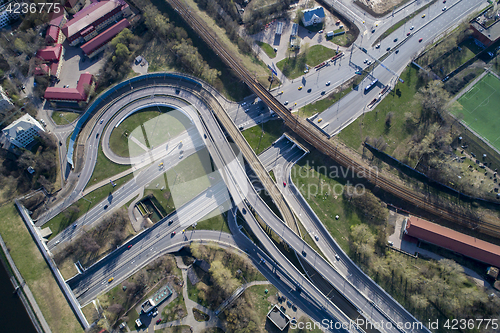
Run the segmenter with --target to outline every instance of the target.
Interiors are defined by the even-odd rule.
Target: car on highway
[[[128,249],[132,248],[132,245],[128,245],[127,249],[128,247]]]
[[[318,235],[315,235],[314,237],[316,241],[319,241],[319,239]]]
[[[74,223],[73,228],[76,228],[77,226],[77,224],[75,224]]]
[[[172,237],[176,235],[176,233],[174,230],[171,234],[171,238]]]
[[[362,71],[356,71],[355,74],[360,75],[362,75]]]
[[[286,101],[285,100],[284,105],[286,105],[290,102]]]
[[[410,36],[411,33],[409,32],[408,31],[407,36]]]
[[[426,14],[424,14],[420,17],[425,18],[426,16]]]
[[[363,63],[366,64],[368,61],[368,59],[365,59]]]
[[[373,30],[370,32],[375,33],[375,29],[371,29]]]
[[[420,37],[419,42],[422,42],[423,40],[423,38],[421,38]]]
[[[111,283],[114,279],[114,277],[110,277],[112,278],[108,279],[108,283]]]
[[[391,49],[389,46],[386,50],[386,51],[390,51]]]
[[[307,254],[303,249],[302,254],[305,258],[307,255]]]
[[[399,53],[399,49],[395,51],[395,54],[398,54]]]
[[[445,5],[442,9],[442,11],[446,11],[447,7]]]
[[[244,208],[242,208],[242,212],[245,216],[246,213],[246,209]]]
[[[287,183],[286,185],[286,182],[283,182],[283,186],[286,187]]]
[[[321,95],[323,95],[327,92],[323,91],[322,90]]]
[[[301,90],[303,87],[304,86],[300,86],[299,85],[298,90]]]
[[[96,134],[96,139],[98,139],[99,135],[99,133]]]
[[[306,91],[309,93],[313,90],[310,88]]]
[[[107,209],[108,207],[108,205],[106,205],[102,208]]]
[[[336,254],[335,257],[336,260],[340,260],[340,256],[339,258],[338,254]]]
[[[414,26],[412,26],[411,25],[410,30],[413,30],[414,28]]]
[[[379,44],[381,43],[377,44],[375,48],[378,49],[380,48],[381,44]]]
[[[329,86],[331,83],[331,81],[327,81],[326,84],[326,86]]]
[[[102,124],[104,120],[105,119],[101,119],[100,122],[100,124]]]
[[[398,38],[396,38],[392,41],[397,42],[398,40]]]

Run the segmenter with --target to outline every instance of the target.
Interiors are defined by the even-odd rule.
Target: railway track
[[[262,99],[266,104],[284,120],[286,125],[307,142],[324,154],[331,158],[343,167],[351,169],[357,174],[364,174],[366,180],[390,194],[444,220],[467,227],[488,235],[500,238],[500,227],[490,221],[483,221],[457,212],[440,204],[431,202],[422,194],[416,193],[400,185],[385,177],[378,174],[373,170],[360,164],[341,152],[328,141],[317,129],[313,128],[307,123],[295,117],[264,87],[255,79],[249,73],[218,41],[199,19],[192,14],[179,0],[167,0],[171,5],[181,16],[215,52],[230,68],[234,70],[256,95]]]

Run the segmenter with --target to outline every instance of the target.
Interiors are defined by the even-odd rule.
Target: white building
[[[44,130],[40,123],[28,114],[26,114],[20,118],[9,125],[2,130],[4,137],[12,144],[20,148],[24,148],[34,141],[34,139],[40,131],[44,131]]]
[[[302,22],[305,27],[312,25],[318,24],[324,22],[325,16],[324,8],[320,6],[314,8],[305,10],[303,12]]]
[[[10,110],[13,106],[13,104],[10,99],[5,93],[2,87],[0,85],[0,112],[2,112]]]
[[[17,3],[18,3],[18,1],[12,1],[10,2],[3,4],[5,5],[0,6],[0,29],[6,26],[12,21],[13,21],[18,18],[19,18],[21,10],[18,8],[21,8],[13,5]]]

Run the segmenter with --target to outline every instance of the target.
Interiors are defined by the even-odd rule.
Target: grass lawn
[[[500,136],[498,130],[500,126],[500,119],[498,116],[498,107],[500,104],[500,80],[493,75],[488,73],[475,85],[467,92],[458,99],[458,107],[451,108],[451,111],[454,115],[462,117],[462,121],[468,126],[498,149],[500,149]]]
[[[292,169],[292,179],[296,186],[301,189],[302,194],[308,203],[333,237],[346,253],[349,253],[349,249],[347,235],[349,235],[351,226],[362,223],[362,221],[352,206],[346,201],[342,195],[345,183],[345,180],[341,178],[331,178],[331,172],[335,166],[331,164],[328,159],[316,151],[314,149],[309,155],[299,161]],[[341,217],[337,220],[335,218],[336,214]],[[327,168],[319,167],[327,165]]]
[[[271,171],[270,169],[269,174],[275,183],[276,183],[276,178],[274,173],[272,169]]]
[[[478,47],[471,40],[467,40],[459,45],[460,49],[456,48],[450,53],[444,56],[438,58],[430,65],[435,73],[439,75],[445,75],[450,73],[457,68],[475,56],[475,52]]]
[[[113,152],[120,156],[129,157],[137,156],[146,152],[138,143],[131,139],[133,137],[143,145],[149,148],[162,144],[171,138],[176,136],[190,126],[190,120],[181,112],[171,108],[163,107],[150,107],[135,113],[126,118],[120,125],[111,132],[110,139],[110,146]]]
[[[192,285],[190,279],[189,281],[189,277],[186,282],[187,286],[188,298],[197,303],[207,308],[211,308],[210,306],[204,297],[200,297],[199,294],[200,292],[205,293],[209,290],[210,287],[202,280],[195,285]]]
[[[162,322],[168,322],[180,319],[187,316],[187,311],[182,293],[181,291],[174,300],[170,302],[167,306],[165,306],[162,312]]]
[[[25,225],[13,204],[7,204],[0,208],[0,214],[2,217],[2,223],[0,223],[0,233],[4,240],[17,267],[28,285],[36,300],[47,322],[54,333],[83,333],[83,330],[72,311],[44,259],[39,251]]]
[[[310,104],[306,105],[299,109],[299,116],[303,118],[307,118],[317,113],[321,113],[322,112],[342,98],[347,94],[352,91],[352,87],[347,88],[339,92],[334,92],[330,93],[327,97]]]
[[[126,170],[130,169],[131,165],[123,165],[117,164],[109,160],[104,154],[101,147],[103,146],[99,145],[98,154],[95,166],[91,177],[86,187],[87,188],[92,185],[98,183],[103,180],[118,174]]]
[[[363,149],[362,144],[367,136],[374,138],[383,137],[388,145],[385,152],[397,158],[401,158],[405,154],[408,143],[411,139],[411,133],[406,129],[405,122],[406,122],[405,113],[409,112],[416,116],[420,113],[421,105],[415,100],[415,95],[420,87],[420,83],[417,75],[418,71],[414,66],[409,66],[403,72],[401,76],[405,83],[398,83],[393,91],[386,96],[372,111],[366,113],[340,132],[339,137],[346,145],[361,153]],[[385,124],[386,117],[389,112],[393,112],[392,122],[389,128]]]
[[[219,181],[220,177],[219,173],[214,171],[208,150],[205,148],[187,157],[174,167],[168,170],[150,183],[145,189],[145,196],[152,194],[156,200],[155,204],[159,204],[159,209],[163,209],[162,214],[167,215],[175,209],[180,207],[186,203],[213,184]],[[161,190],[162,186],[165,189]]]
[[[276,52],[275,52],[273,47],[270,45],[266,43],[262,42],[257,42],[257,43],[261,48],[267,55],[268,57],[272,59],[276,57]]]
[[[89,323],[90,324],[92,324],[93,320],[98,314],[97,309],[96,311],[95,305],[91,302],[82,308],[82,311],[84,315]]]
[[[243,131],[242,133],[245,138],[257,155],[259,154],[268,147],[283,134],[283,124],[282,120],[277,119],[277,120],[268,121],[261,126],[255,126],[249,129]]]
[[[53,111],[52,116],[53,121],[58,125],[65,125],[71,123],[78,118],[81,114],[76,112],[69,112]]]
[[[213,213],[215,213],[218,215],[216,215],[203,220],[201,222],[197,222],[196,229],[197,230],[210,230],[219,231],[223,232],[230,233],[230,231],[227,222],[226,214],[218,214],[216,213],[220,212],[216,209]],[[194,229],[192,226],[187,229],[189,230]],[[209,213],[208,216],[212,214],[212,213]]]
[[[50,227],[53,233],[49,239],[53,237],[70,225],[97,204],[103,200],[111,193],[117,190],[124,184],[133,178],[134,174],[130,174],[113,182],[117,185],[113,188],[112,184],[108,184],[97,189],[86,195],[74,203],[63,212],[57,215],[45,224],[43,227]]]
[[[307,50],[293,57],[286,58],[280,61],[276,64],[278,68],[282,71],[285,76],[290,79],[294,79],[303,75],[306,68],[305,66],[306,64],[311,68],[336,55],[336,51],[321,45],[314,45]]]

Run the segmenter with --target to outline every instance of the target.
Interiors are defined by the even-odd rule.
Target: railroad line
[[[198,18],[178,0],[167,0],[171,5],[182,17],[230,68],[234,70],[256,95],[284,120],[285,124],[303,139],[322,153],[328,156],[343,167],[352,169],[357,174],[364,174],[366,180],[388,193],[425,211],[438,217],[456,224],[462,225],[488,235],[500,238],[500,227],[490,221],[482,221],[455,211],[437,203],[431,202],[422,194],[416,193],[404,187],[383,176],[379,175],[373,170],[360,164],[341,152],[328,141],[325,136],[316,129],[291,114],[288,109],[284,106],[243,67],[219,42]],[[283,209],[281,202],[277,202],[278,208]],[[271,195],[275,200],[272,189],[270,190]],[[277,190],[273,182],[271,187]],[[289,221],[285,222],[290,226]],[[267,187],[267,180],[265,186]]]

